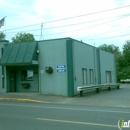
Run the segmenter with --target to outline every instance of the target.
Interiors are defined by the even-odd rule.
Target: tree
[[[130,54],[130,40],[127,40],[123,46],[123,54]]]
[[[130,40],[127,40],[123,46],[123,53],[120,52],[119,47],[117,47],[113,45],[108,45],[104,44],[98,47],[101,49],[115,54],[116,56],[117,73],[117,78],[119,82],[121,79],[130,79]]]
[[[127,40],[123,46],[123,53],[121,57],[119,58],[118,59],[118,78],[121,79],[130,79],[130,40]]]
[[[123,67],[125,62],[124,63],[124,58],[121,53],[118,46],[112,45],[114,44],[108,45],[104,44],[98,47],[98,48],[105,51],[115,54],[116,58],[117,73],[117,79],[119,82],[121,78],[122,80],[122,77],[124,77],[122,74],[122,72],[124,72],[126,69],[122,71],[122,67]]]
[[[15,43],[29,42],[35,41],[35,39],[33,35],[34,34],[26,33],[17,33],[15,37],[12,38],[12,42]]]
[[[104,44],[98,47],[98,48],[105,51],[115,54],[116,56],[120,56],[121,54],[121,53],[118,46],[112,45],[114,44],[108,45]]]
[[[126,79],[126,77],[129,78],[127,76],[129,72],[130,69],[127,70],[128,67],[126,66],[127,62],[125,59],[124,55],[122,54],[116,59],[117,71],[117,78],[119,82],[121,79]]]
[[[5,34],[2,32],[0,32],[0,41],[3,40],[5,40]]]

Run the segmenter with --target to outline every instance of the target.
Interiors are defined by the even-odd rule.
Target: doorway
[[[10,71],[10,92],[16,92],[16,72],[14,71]]]

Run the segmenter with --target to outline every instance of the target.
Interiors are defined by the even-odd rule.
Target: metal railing
[[[108,88],[109,92],[110,91],[112,87],[117,87],[118,90],[120,88],[120,84],[118,83],[112,83],[110,84],[101,84],[95,85],[85,86],[81,86],[77,87],[77,91],[80,92],[80,96],[84,95],[83,94],[83,90],[84,91],[91,89],[96,89],[96,92],[99,93],[99,90],[102,88]]]

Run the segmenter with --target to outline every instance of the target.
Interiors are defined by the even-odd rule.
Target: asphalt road
[[[69,105],[47,104],[32,103],[12,102],[7,102],[1,101],[0,104],[0,130],[118,130],[117,124],[119,119],[123,118],[126,121],[130,120],[130,110],[129,108],[109,107],[104,107],[84,106]]]

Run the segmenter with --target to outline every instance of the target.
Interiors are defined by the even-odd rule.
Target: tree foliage
[[[121,79],[130,79],[130,40],[127,40],[123,46],[123,53],[120,52],[119,47],[118,47],[114,45],[108,45],[104,44],[98,47],[101,49],[112,53],[116,55],[116,59],[117,71],[117,78],[119,82]]]
[[[35,39],[33,35],[34,34],[26,33],[17,33],[15,37],[12,38],[12,42],[15,43],[29,42],[35,41]]]
[[[121,79],[130,79],[130,40],[127,40],[123,46],[123,52],[121,56],[121,57],[118,58],[118,67],[117,65],[118,69],[118,77],[119,81]]]
[[[5,40],[5,34],[2,32],[0,32],[0,41],[3,40]]]
[[[126,54],[130,54],[130,40],[127,40],[124,45],[123,48],[123,54],[128,55]]]
[[[108,45],[104,44],[98,47],[98,48],[105,51],[115,54],[117,56],[119,56],[121,53],[118,46],[112,45],[114,44]]]

